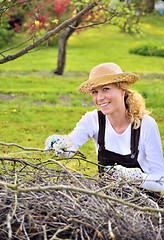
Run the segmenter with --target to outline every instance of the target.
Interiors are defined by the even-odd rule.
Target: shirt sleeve
[[[144,180],[140,187],[142,187],[148,190],[162,192],[160,191],[164,191],[164,161],[163,156],[162,145],[159,130],[157,124],[153,118],[151,117],[147,117],[149,118],[143,119],[141,128],[143,131],[142,137],[143,137],[142,141],[144,142],[144,148],[145,156],[147,163],[148,167],[148,171],[143,174]]]
[[[78,123],[77,123],[75,128],[74,129],[68,136],[72,139],[73,143],[72,147],[68,148],[68,149],[70,152],[69,156],[70,155],[71,155],[71,151],[74,152],[85,143],[90,139],[88,138],[94,138],[94,136],[98,130],[98,122],[97,111],[95,108],[95,110],[88,112],[84,115],[82,117]],[[60,156],[64,157],[68,157],[68,153],[63,153],[65,154],[60,154]]]

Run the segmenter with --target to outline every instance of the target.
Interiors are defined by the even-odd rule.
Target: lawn
[[[0,84],[0,94],[1,142],[13,142],[28,147],[33,147],[44,148],[44,142],[47,137],[53,133],[62,134],[67,134],[75,128],[76,123],[86,111],[94,109],[92,102],[91,96],[81,94],[77,92],[77,88],[81,82],[87,79],[89,71],[97,64],[104,62],[114,62],[120,65],[124,71],[131,71],[140,74],[141,78],[133,87],[143,95],[146,101],[146,106],[152,110],[152,115],[157,121],[161,135],[163,145],[164,147],[164,104],[163,100],[164,86],[164,58],[134,55],[129,53],[129,48],[138,41],[158,41],[164,45],[164,37],[163,24],[164,16],[145,16],[142,20],[143,36],[135,37],[121,32],[116,26],[106,25],[100,28],[89,29],[80,33],[80,35],[75,34],[68,40],[66,68],[63,76],[55,76],[52,71],[56,68],[57,58],[57,46],[50,46],[43,50],[31,53],[16,60],[0,65],[0,72],[1,79]],[[81,149],[88,159],[96,161],[95,149],[92,141],[88,141]],[[1,152],[8,152],[7,148],[1,147]]]

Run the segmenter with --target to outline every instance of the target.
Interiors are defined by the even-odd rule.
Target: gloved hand
[[[127,181],[131,183],[140,184],[141,184],[143,180],[143,176],[142,172],[140,168],[127,168],[120,165],[115,165],[117,166],[106,166],[104,170],[105,172],[115,179],[119,181]]]
[[[50,136],[46,139],[45,144],[45,152],[46,152],[50,151],[49,152],[53,150],[53,151],[55,154],[56,155],[64,153],[64,149],[65,150],[70,147],[71,147],[73,143],[71,139],[70,140],[69,136],[65,135],[57,135],[55,134]]]

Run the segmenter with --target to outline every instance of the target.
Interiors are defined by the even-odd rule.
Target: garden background
[[[128,51],[139,43],[151,45],[153,43],[157,44],[164,48],[164,31],[163,27],[164,17],[157,14],[142,16],[141,23],[143,34],[135,37],[127,33],[121,32],[118,27],[107,24],[98,28],[91,28],[78,34],[74,33],[69,39],[67,49],[66,68],[63,76],[54,75],[53,72],[56,67],[58,50],[57,45],[49,45],[47,48],[31,53],[16,60],[0,65],[0,115],[1,123],[0,127],[1,137],[1,142],[14,143],[27,147],[34,147],[43,149],[45,140],[50,135],[55,134],[67,134],[72,131],[84,113],[94,109],[91,96],[82,94],[77,92],[77,88],[83,81],[87,80],[90,70],[96,65],[105,62],[116,62],[125,71],[134,72],[140,75],[140,80],[131,88],[139,91],[145,99],[147,108],[152,111],[152,115],[158,123],[164,150],[164,103],[163,99],[164,89],[164,58],[156,56],[145,56],[133,54]],[[80,150],[86,155],[87,159],[96,162],[95,148],[91,139]],[[1,154],[6,154],[10,151],[7,146],[0,146]],[[76,162],[72,161],[71,167],[76,168]],[[21,40],[19,35],[15,40],[16,44]],[[96,167],[92,171],[96,171]]]

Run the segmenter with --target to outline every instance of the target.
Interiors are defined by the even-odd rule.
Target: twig
[[[30,239],[28,235],[25,227],[23,223],[23,228],[25,235],[27,238],[27,240],[31,240]]]
[[[42,228],[43,228],[44,236],[44,240],[48,240],[47,239],[46,226],[47,225],[43,225]]]
[[[38,167],[39,164],[38,163],[36,164],[29,161],[26,161],[20,158],[10,157],[4,156],[0,156],[0,161],[1,159],[3,163],[4,161],[5,160],[10,161],[16,163],[16,162],[21,163],[25,166],[24,167],[28,166],[39,169],[41,167]]]
[[[12,234],[11,221],[11,217],[9,213],[7,216],[7,221],[8,235],[8,239],[11,240],[12,240]]]
[[[60,229],[57,230],[55,234],[54,234],[50,240],[52,240],[56,239],[60,240],[61,239],[57,238],[57,235],[62,232],[68,230],[69,228],[73,229],[74,228],[70,225],[65,226],[64,228]]]
[[[45,152],[45,149],[31,148],[27,148],[17,144],[13,143],[6,143],[0,142],[0,145],[10,146],[14,146],[22,149],[28,151],[36,151]]]
[[[27,2],[32,1],[30,0],[26,0],[19,2],[15,4],[12,4],[4,8],[0,8],[0,11],[4,11],[3,12],[9,9],[21,4]]]
[[[162,216],[160,212],[158,213],[159,217],[159,221],[158,232],[156,239],[157,240],[162,240],[161,234],[162,220]],[[155,201],[156,208],[159,209],[159,207],[157,203]],[[150,201],[151,201],[151,200],[150,199]]]
[[[34,36],[31,37],[27,40],[21,43],[16,46],[6,49],[1,52],[0,53],[1,55],[6,52],[14,49],[19,47],[24,44],[30,41],[33,37]]]
[[[72,177],[76,180],[81,187],[86,188],[73,174],[66,168],[61,164],[57,161],[53,159],[48,160],[54,162],[62,168]]]
[[[113,239],[115,239],[115,235],[113,233],[111,223],[109,219],[108,224],[109,235],[109,239],[115,240]]]
[[[14,196],[15,194],[15,200],[14,209],[12,213],[11,218],[12,219],[16,212],[17,207],[18,203],[17,198],[17,192],[15,192]],[[17,185],[17,175],[15,172],[15,180],[14,184]]]
[[[102,234],[101,233],[101,232],[91,225],[87,223],[77,219],[73,218],[69,219],[68,218],[68,222],[74,222],[72,221],[76,222],[81,223],[79,224],[85,225],[90,228],[95,230],[97,233],[98,237],[103,238]]]
[[[16,233],[16,237],[18,235],[21,230],[22,232],[24,220],[25,216],[25,213],[22,217],[22,220],[20,226],[17,230]]]
[[[110,17],[110,18],[103,20],[105,21],[97,22],[90,24],[78,27],[74,27],[71,25],[69,25],[69,27],[76,30],[86,28],[95,26],[103,24],[113,19],[118,13],[118,11],[116,11],[113,16]]]

